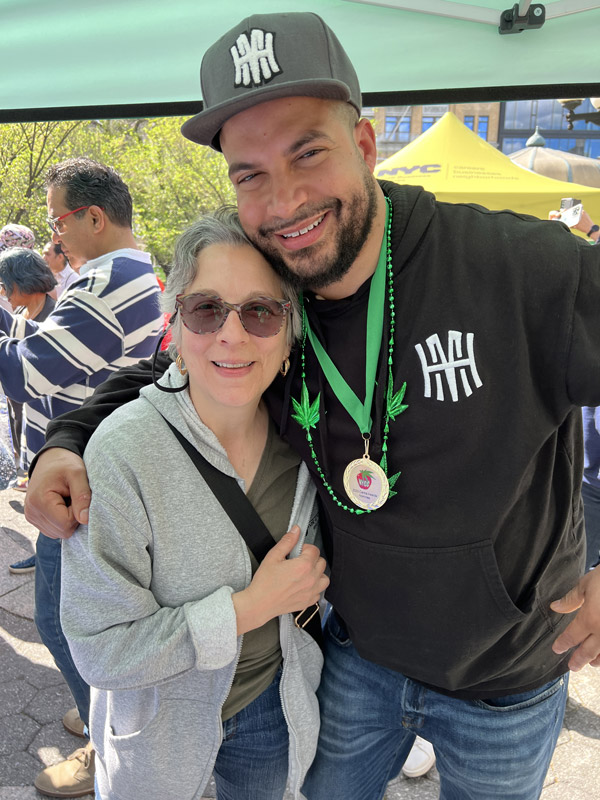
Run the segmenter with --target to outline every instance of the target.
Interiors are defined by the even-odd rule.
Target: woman
[[[1,294],[7,298],[12,308],[14,314],[22,315],[23,319],[34,320],[40,322],[46,319],[54,308],[55,302],[48,294],[56,285],[56,280],[52,272],[42,257],[35,251],[21,247],[14,247],[0,253],[0,276]],[[17,320],[14,327],[16,332],[18,325]]]
[[[55,302],[49,295],[56,285],[56,279],[42,257],[36,251],[23,247],[13,247],[0,252],[0,292],[10,303],[15,318],[8,335],[17,338],[22,338],[23,320],[34,320],[40,323],[47,318],[54,308]],[[19,491],[26,491],[28,462],[27,453],[21,451],[21,434],[23,426],[23,404],[9,400],[8,402],[15,459],[20,468],[21,476],[12,487]],[[10,571],[19,572],[32,571],[36,559],[32,557],[9,567]]]
[[[97,429],[85,453],[93,494],[88,525],[63,544],[62,624],[78,669],[92,687],[91,736],[96,753],[97,792],[101,800],[200,798],[214,768],[218,800],[282,800],[287,779],[296,798],[315,751],[318,733],[317,690],[323,658],[315,640],[295,625],[289,612],[315,604],[328,582],[318,549],[307,543],[297,559],[285,560],[297,541],[297,529],[283,536],[257,569],[246,544],[168,426],[168,421],[218,470],[237,479],[275,539],[294,523],[314,538],[314,491],[306,468],[277,435],[260,398],[287,360],[298,323],[297,300],[246,238],[233,212],[225,210],[197,222],[179,240],[163,300],[164,310],[174,312],[172,354],[177,357],[160,384],[143,389],[140,398],[119,409]]]

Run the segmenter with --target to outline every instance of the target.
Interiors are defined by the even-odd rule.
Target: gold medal
[[[360,508],[371,510],[375,510],[381,507],[388,499],[389,491],[389,485],[387,477],[383,469],[369,458],[361,458],[353,461],[346,467],[343,478],[345,491],[352,502]]]
[[[362,458],[357,459],[348,464],[344,472],[343,481],[346,493],[352,502],[359,507],[372,511],[381,507],[388,500],[389,490],[389,482],[383,469],[377,464],[371,460],[368,453],[369,445],[369,438],[365,435],[365,452]]]

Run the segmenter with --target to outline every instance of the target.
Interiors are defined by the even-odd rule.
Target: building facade
[[[362,115],[371,120],[375,129],[378,147],[378,161],[384,160],[421,135],[448,111],[452,112],[468,127],[493,146],[498,148],[507,155],[524,147],[537,126],[545,139],[547,147],[590,157],[600,157],[600,125],[577,120],[572,131],[567,130],[564,107],[556,100],[541,99],[490,103],[449,104],[416,106],[365,107]],[[589,113],[595,111],[587,98],[577,109],[575,113]]]

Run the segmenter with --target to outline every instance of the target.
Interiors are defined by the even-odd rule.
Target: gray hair
[[[58,284],[55,277],[43,258],[35,251],[21,247],[12,247],[0,253],[0,281],[4,286],[8,298],[16,288],[23,294],[48,293]]]
[[[212,245],[246,246],[254,246],[243,230],[235,206],[223,206],[213,213],[204,215],[183,232],[176,241],[174,253],[174,262],[169,271],[165,290],[162,294],[161,305],[164,312],[172,314],[175,310],[176,297],[184,292],[195,278],[198,270],[197,258],[203,250]],[[287,342],[290,348],[301,332],[301,315],[297,291],[281,277],[282,299],[290,301],[291,306],[286,325]],[[174,359],[177,355],[176,346],[181,340],[181,320],[178,314],[172,326],[173,341],[168,350],[169,355]]]

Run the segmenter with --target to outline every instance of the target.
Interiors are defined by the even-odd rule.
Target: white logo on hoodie
[[[442,401],[446,399],[444,391],[444,376],[450,392],[451,399],[455,402],[459,400],[459,385],[457,379],[457,371],[460,378],[462,388],[466,397],[470,396],[474,392],[468,377],[476,389],[483,385],[477,370],[474,353],[474,334],[455,331],[448,331],[448,343],[447,352],[444,351],[439,335],[435,334],[428,337],[425,342],[431,362],[427,361],[427,353],[422,344],[414,345],[421,361],[424,379],[424,395],[427,399],[432,396],[432,384],[431,375],[435,377],[436,399]],[[466,340],[466,353],[463,354],[463,334]]]

